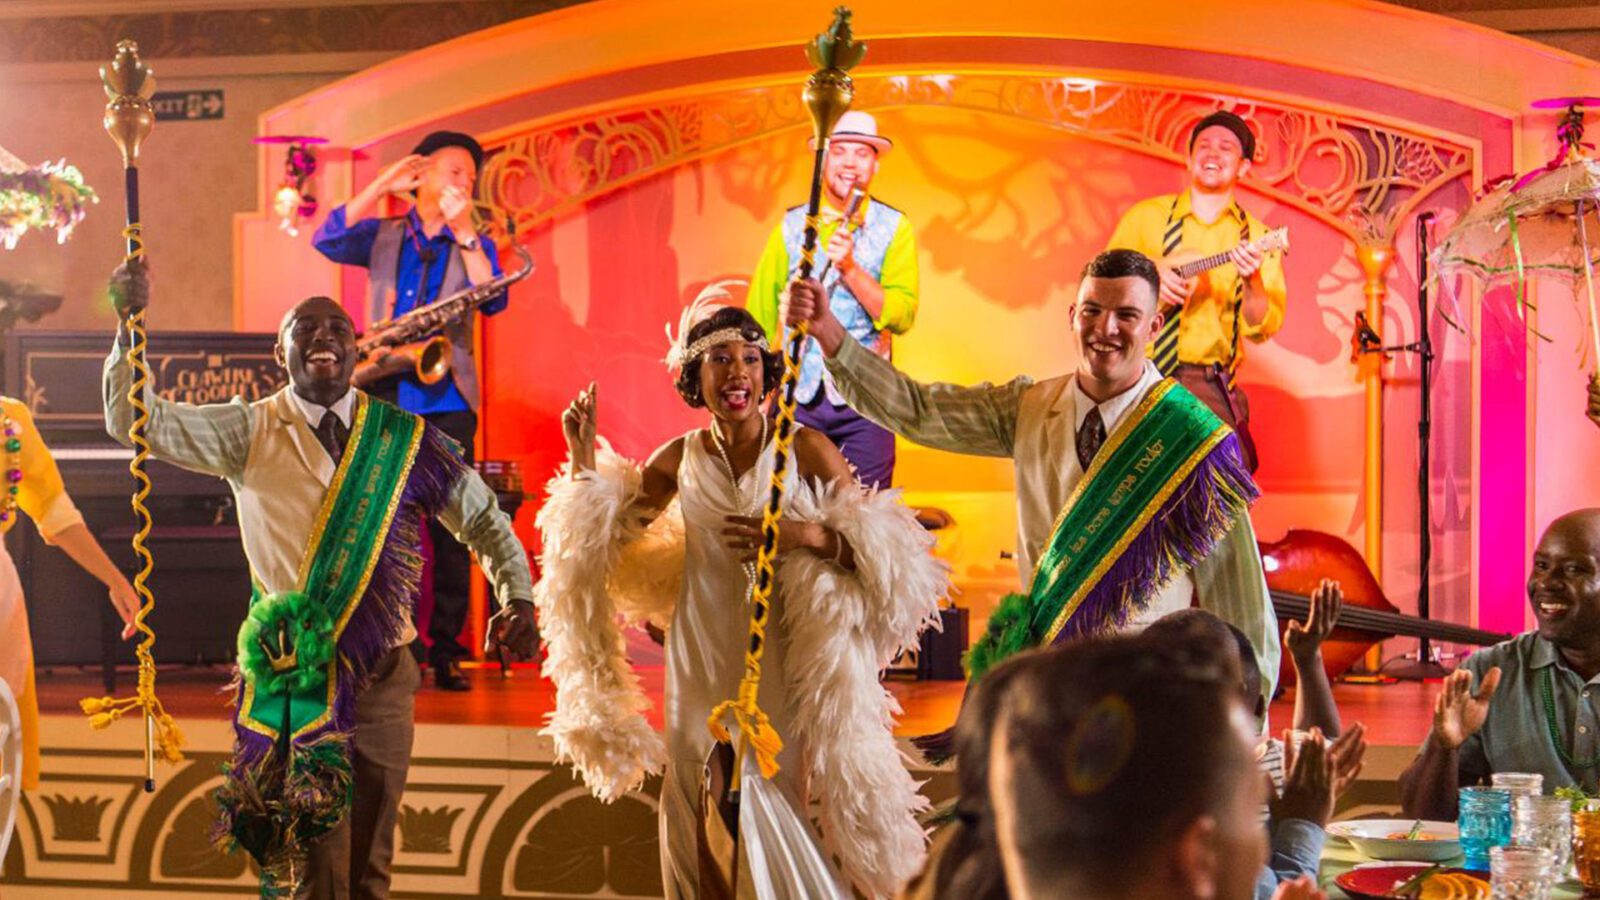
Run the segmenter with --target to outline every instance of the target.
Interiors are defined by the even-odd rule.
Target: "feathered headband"
[[[735,327],[721,329],[706,335],[686,347],[684,342],[692,328],[722,308],[731,306],[732,295],[727,288],[748,285],[747,281],[732,279],[714,282],[706,286],[682,313],[676,338],[670,324],[664,326],[669,348],[664,361],[670,371],[675,373],[713,347],[724,343],[747,340],[741,330]]]

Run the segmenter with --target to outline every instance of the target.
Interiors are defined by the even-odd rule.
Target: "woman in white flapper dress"
[[[774,426],[762,402],[776,386],[782,364],[759,325],[744,309],[714,305],[715,291],[689,308],[669,358],[685,402],[710,413],[711,423],[661,446],[641,468],[596,443],[598,404],[591,385],[563,416],[570,465],[549,484],[550,498],[538,517],[546,553],[536,599],[549,656],[544,668],[559,690],[549,727],[560,757],[573,763],[597,797],[608,801],[640,786],[647,773],[665,770],[660,803],[663,874],[668,898],[699,897],[698,846],[702,781],[712,742],[706,721],[716,705],[735,696],[743,673],[759,527],[774,464]],[[933,542],[894,492],[865,492],[836,448],[822,434],[800,428],[794,442],[758,703],[785,742],[776,776],[766,782],[747,755],[739,822],[741,851],[751,876],[740,881],[740,895],[772,900],[850,898],[852,885],[869,897],[890,896],[921,866],[926,839],[914,816],[926,809],[889,730],[898,707],[878,681],[879,672],[931,622],[948,587],[947,568],[930,554]],[[627,623],[653,622],[666,630],[666,743],[643,718],[649,705],[624,654],[618,618]],[[811,826],[809,800],[819,800],[821,835]]]

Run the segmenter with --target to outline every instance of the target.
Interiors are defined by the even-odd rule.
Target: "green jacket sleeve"
[[[916,241],[908,217],[902,215],[886,251],[880,283],[884,291],[884,300],[881,314],[874,324],[875,328],[895,334],[904,334],[913,326],[919,305],[919,276]]]
[[[780,298],[788,283],[790,266],[781,225],[774,229],[765,247],[751,279],[746,301],[748,310],[763,328],[772,342],[777,343],[781,341],[781,331],[779,327]]]

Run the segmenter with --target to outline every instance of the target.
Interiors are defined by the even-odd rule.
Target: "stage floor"
[[[655,810],[659,779],[609,806],[598,803],[553,756],[551,745],[536,732],[554,701],[551,686],[530,666],[517,666],[508,680],[494,667],[468,667],[474,690],[453,694],[426,687],[417,694],[418,727],[394,862],[395,898],[608,898],[661,896]],[[186,762],[158,767],[156,793],[143,793],[139,727],[130,721],[93,733],[76,705],[81,697],[103,693],[96,671],[65,669],[39,672],[44,770],[40,789],[26,794],[0,880],[4,900],[93,896],[242,897],[255,894],[253,870],[241,855],[223,856],[210,846],[211,799],[231,744],[222,667],[163,668],[157,683],[163,700],[188,738]],[[1394,779],[1413,755],[1430,722],[1434,685],[1337,685],[1335,691],[1346,723],[1365,722],[1373,746],[1360,782],[1341,806],[1346,816],[1394,806]],[[941,729],[953,721],[965,686],[961,683],[890,680],[886,684],[905,709],[896,732],[904,737]],[[950,770],[925,766],[903,742],[914,774],[935,804],[955,791]],[[643,682],[659,708],[663,675],[660,667],[642,667]],[[1272,704],[1273,728],[1284,727],[1292,715],[1292,695]]]
[[[554,687],[530,664],[514,665],[510,678],[501,678],[498,667],[469,664],[463,669],[474,690],[457,693],[434,690],[427,675],[417,697],[417,721],[424,724],[493,726],[534,729],[541,726],[554,705]],[[1381,685],[1337,684],[1334,691],[1345,723],[1362,722],[1367,726],[1369,741],[1376,746],[1418,746],[1428,730],[1437,683],[1396,682]],[[964,682],[904,680],[892,677],[884,683],[903,708],[895,731],[904,737],[943,729],[953,722],[964,691]],[[222,719],[227,715],[225,687],[229,674],[221,667],[162,668],[157,681],[167,709],[180,719]],[[78,699],[102,693],[97,673],[61,668],[39,674],[40,707],[43,714],[78,714]],[[646,692],[655,703],[650,716],[659,729],[664,672],[660,666],[640,666],[638,670]],[[1294,713],[1292,688],[1270,706],[1272,730],[1288,727]],[[124,673],[124,684],[133,676]]]

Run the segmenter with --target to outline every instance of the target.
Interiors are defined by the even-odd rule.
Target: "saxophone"
[[[411,372],[424,384],[436,384],[449,373],[453,351],[451,340],[438,332],[491,299],[507,287],[527,277],[535,269],[532,257],[522,246],[513,244],[512,248],[522,259],[520,270],[468,288],[390,320],[375,323],[357,342],[358,361],[351,382],[360,389],[383,379]]]

